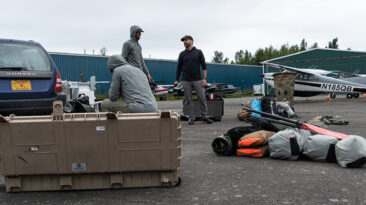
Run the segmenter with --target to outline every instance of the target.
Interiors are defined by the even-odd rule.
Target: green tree
[[[306,43],[305,39],[302,39],[301,43],[300,44],[300,51],[305,51],[307,48],[307,41]]]
[[[317,48],[319,47],[317,42],[315,42],[310,48],[312,49]]]
[[[235,55],[235,63],[238,64],[244,64],[244,51],[242,50],[240,50],[236,52]]]
[[[245,50],[244,57],[244,64],[253,64],[253,60],[252,55],[248,50]]]
[[[298,45],[295,45],[291,46],[289,50],[289,54],[291,54],[299,52],[300,50]]]
[[[334,38],[332,41],[328,42],[328,48],[337,49],[338,49],[338,45],[339,47],[338,42],[338,38]]]
[[[253,62],[258,65],[260,65],[260,62],[267,60],[265,57],[264,52],[265,54],[264,49],[260,48],[255,52]]]
[[[229,62],[229,58],[226,57],[225,59],[223,52],[218,51],[214,51],[214,55],[211,60],[212,63],[221,63],[228,64]]]
[[[304,51],[309,48],[306,40],[302,39],[300,44],[298,45],[291,45],[291,47],[288,43],[281,45],[280,49],[276,49],[271,44],[269,47],[261,48],[257,49],[254,53],[254,55],[253,55],[249,52],[246,50],[240,50],[235,53],[235,61],[231,62],[237,64],[259,65],[260,65],[260,62],[271,59],[280,57],[299,52],[300,51]],[[338,44],[337,43],[338,39],[336,38],[329,42],[330,48],[338,48]],[[318,43],[315,42],[310,48],[318,48]],[[221,53],[222,58],[223,60],[223,54]]]
[[[283,56],[288,55],[289,51],[289,47],[288,42],[287,44],[283,44],[280,49],[279,54],[279,56]]]

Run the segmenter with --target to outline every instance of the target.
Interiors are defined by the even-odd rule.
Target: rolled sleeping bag
[[[251,115],[249,111],[244,110],[240,110],[237,115],[237,118],[241,121],[243,121]]]
[[[338,142],[335,147],[335,152],[337,161],[340,166],[347,168],[357,168],[361,167],[366,164],[366,139],[360,136],[353,135],[349,135],[349,137]]]
[[[265,146],[253,148],[241,148],[237,150],[236,155],[239,156],[250,157],[254,157],[258,158],[267,156],[268,154],[269,149],[268,145],[265,145]]]
[[[234,152],[235,154],[236,149],[234,149],[232,140],[231,139],[229,136],[224,134],[214,139],[211,145],[214,152],[219,156],[228,156],[233,155]]]
[[[288,128],[288,129],[278,132],[271,137],[269,138],[268,143],[270,150],[270,157],[272,158],[290,160],[296,160],[298,159],[300,154],[302,153],[305,141],[305,138],[310,136],[311,134],[309,131],[296,128]]]
[[[244,137],[241,137],[238,143],[238,148],[249,148],[260,147],[268,144],[268,139],[276,133],[274,132],[262,130],[261,130],[242,136]]]
[[[303,154],[312,160],[322,162],[336,162],[335,150],[335,146],[338,141],[338,139],[334,137],[324,135],[316,134],[318,135],[313,135],[306,138],[303,150]]]

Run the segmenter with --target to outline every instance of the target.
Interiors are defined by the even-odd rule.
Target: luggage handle
[[[171,118],[171,111],[161,111],[160,113],[160,117],[163,118]]]
[[[111,188],[121,188],[123,184],[123,178],[122,174],[116,173],[118,174],[111,174],[110,176],[111,184]]]
[[[106,115],[108,120],[114,120],[118,119],[117,116],[117,114],[112,112],[108,112]]]
[[[60,186],[62,190],[68,189],[72,189],[72,176],[67,176],[67,175],[65,176],[60,176],[59,180]]]
[[[8,186],[7,191],[20,191],[22,187],[21,184],[22,179],[21,176],[6,176],[7,179],[6,179],[8,182]]]

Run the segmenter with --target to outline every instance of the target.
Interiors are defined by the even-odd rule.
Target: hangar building
[[[50,53],[50,55],[57,66],[61,76],[62,80],[79,81],[80,72],[83,74],[83,79],[87,81],[91,76],[95,75],[97,81],[111,81],[111,75],[107,66],[108,56],[61,53]],[[233,85],[242,89],[252,89],[254,84],[258,84],[262,83],[262,79],[260,76],[263,70],[261,66],[245,65],[219,64],[207,63],[208,75],[208,83],[218,82],[219,83],[228,83]],[[175,80],[175,76],[177,64],[176,60],[146,59],[144,60],[154,80],[159,84],[173,84]],[[103,94],[107,92],[109,88],[109,84],[101,84],[97,86],[97,92]]]

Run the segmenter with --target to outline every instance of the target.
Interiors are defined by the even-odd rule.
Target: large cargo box
[[[217,121],[221,121],[222,117],[224,114],[224,101],[222,98],[212,99],[212,100],[208,98],[205,100],[207,101],[208,115],[212,120]],[[200,106],[198,99],[194,99],[193,101],[195,113],[196,120],[200,120],[201,119],[201,115]],[[188,117],[188,114],[183,104],[183,111],[184,115]]]
[[[164,112],[140,114],[88,113],[82,113],[66,114],[62,112],[62,105],[55,103],[54,108],[54,114],[47,116],[18,116],[0,117],[0,174],[5,176],[7,192],[46,190],[123,188],[128,187],[173,186],[179,182],[179,178],[181,151],[181,128],[178,114],[171,112]]]

